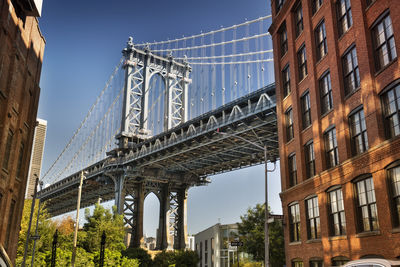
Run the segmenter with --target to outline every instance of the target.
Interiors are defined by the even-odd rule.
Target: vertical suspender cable
[[[221,72],[222,80],[221,78],[222,83],[221,86],[222,86],[221,90],[222,105],[226,104],[225,103],[225,94],[226,90],[225,85],[225,64],[222,64],[221,65]],[[221,42],[224,43],[225,39],[225,31],[222,31],[221,34]],[[225,44],[223,44],[221,48],[221,52],[222,56],[226,55],[225,54]],[[224,56],[222,59],[222,62],[224,63],[225,59]]]

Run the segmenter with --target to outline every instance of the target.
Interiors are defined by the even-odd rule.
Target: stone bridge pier
[[[159,221],[156,240],[156,249],[160,250],[169,249],[185,249],[187,237],[187,193],[189,188],[188,184],[172,182],[167,179],[151,179],[140,177],[130,177],[126,175],[119,175],[113,177],[115,188],[115,203],[119,213],[124,215],[124,221],[126,226],[130,227],[131,231],[131,238],[129,244],[130,247],[140,247],[143,240],[143,225],[144,201],[148,194],[153,193],[157,196],[160,204],[159,217]]]

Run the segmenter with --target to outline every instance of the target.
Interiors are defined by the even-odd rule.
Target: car
[[[371,258],[369,259],[363,259],[351,261],[347,262],[343,267],[400,267],[400,260],[391,260],[376,258]]]

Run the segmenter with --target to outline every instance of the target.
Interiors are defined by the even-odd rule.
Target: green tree
[[[153,266],[158,267],[168,267],[174,264],[175,264],[175,255],[174,251],[162,251],[162,252],[157,254],[154,258],[153,262]]]
[[[139,267],[151,267],[153,266],[153,262],[150,255],[149,255],[147,251],[141,248],[127,248],[126,250],[122,252],[122,255],[130,259],[138,259],[140,263]]]
[[[89,209],[85,209],[85,217],[88,223],[85,223],[83,228],[86,233],[86,237],[83,243],[84,248],[89,252],[94,253],[100,250],[101,237],[104,230],[106,234],[106,245],[107,249],[112,250],[116,250],[121,251],[125,249],[124,240],[125,232],[123,219],[123,215],[118,214],[115,206],[114,205],[111,213],[109,210],[98,204],[96,204],[92,216],[90,213]]]
[[[238,227],[240,238],[243,243],[242,251],[244,251],[252,255],[256,261],[264,261],[265,251],[264,239],[265,209],[265,205],[258,204],[253,208],[249,208],[246,214],[240,217],[242,223],[238,223]],[[269,224],[269,244],[270,266],[283,266],[285,262],[284,244],[283,227],[280,221],[275,221]]]
[[[199,259],[197,252],[193,251],[185,250],[180,250],[175,252],[175,257],[176,267],[195,266],[197,266]]]
[[[44,253],[51,250],[52,239],[56,228],[56,226],[54,222],[50,220],[50,216],[47,211],[44,204],[41,205],[38,228],[38,234],[41,238],[36,241],[35,265],[39,265],[42,259],[38,256],[40,252]],[[22,263],[23,257],[29,222],[32,200],[27,198],[24,203],[24,207],[21,221],[17,253],[16,261],[17,265]],[[35,229],[36,225],[38,208],[39,204],[39,200],[36,200],[31,227],[31,236],[35,234]],[[29,243],[26,263],[30,265],[33,245],[33,241],[30,241]]]

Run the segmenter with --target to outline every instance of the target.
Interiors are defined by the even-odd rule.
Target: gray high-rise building
[[[45,141],[47,125],[47,121],[38,118],[34,136],[34,142],[32,151],[30,167],[28,176],[29,175],[25,197],[29,199],[33,196],[36,177],[40,177],[41,168]]]

